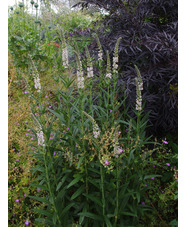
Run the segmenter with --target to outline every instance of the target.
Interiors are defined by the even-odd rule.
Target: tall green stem
[[[110,101],[109,97],[110,93],[109,95],[110,91],[109,86],[108,84],[108,88],[107,99],[107,122],[108,124],[109,114],[109,101]]]
[[[92,93],[93,83],[91,78],[90,85],[90,109],[91,115],[93,118],[93,98]]]
[[[53,194],[51,188],[49,176],[48,171],[47,163],[46,161],[47,151],[44,151],[44,147],[43,149],[43,154],[45,169],[45,173],[48,187],[49,193],[52,199],[52,204],[54,208],[55,214],[56,212],[57,219],[60,225],[61,225],[61,222],[58,214],[57,209],[55,205],[54,195]]]
[[[81,123],[82,134],[83,138],[85,134],[84,127],[84,114],[83,112],[84,108],[83,95],[83,91],[81,91],[80,96],[81,96],[80,99],[81,104],[80,108],[81,114],[80,112],[81,118]],[[85,166],[85,175],[86,191],[87,196],[88,194],[88,178],[87,163],[87,157],[86,153],[85,144],[84,137],[83,140],[83,152],[85,156],[84,162]],[[88,204],[88,199],[86,196],[87,206]]]
[[[112,102],[112,112],[113,110],[112,117],[112,124],[114,124],[115,110],[115,102],[114,104],[115,100],[116,90],[117,79],[117,75],[115,73],[113,76],[114,81],[113,86]]]
[[[117,224],[118,217],[119,205],[119,177],[118,164],[118,160],[117,158],[116,171],[116,206],[115,221],[115,227]]]
[[[69,104],[70,102],[70,98],[68,94],[67,101],[67,105],[66,103],[67,107],[67,119],[68,117],[67,121],[67,125],[69,129],[70,134],[72,135],[72,131],[70,119],[71,117],[70,112],[70,108]],[[70,137],[71,150],[73,148],[73,144],[72,137]]]
[[[100,164],[100,168],[101,182],[101,186],[102,200],[102,213],[104,217],[105,214],[105,201],[104,186],[104,178],[103,167],[101,163]],[[102,226],[104,227],[104,222]]]

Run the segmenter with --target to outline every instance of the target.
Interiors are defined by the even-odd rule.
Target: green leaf
[[[49,203],[48,199],[44,198],[42,198],[35,196],[29,196],[29,198],[39,201],[43,203],[48,204]]]
[[[79,222],[81,226],[82,222],[83,224],[84,218],[85,216],[80,216]],[[86,206],[84,206],[83,211],[84,212],[88,211],[87,210]]]
[[[102,221],[102,217],[98,215],[93,214],[89,212],[82,212],[77,214],[80,216],[83,216],[88,217],[95,220]]]
[[[84,156],[82,156],[79,160],[77,167],[78,169],[80,166],[80,165],[82,162],[84,158]]]
[[[46,220],[45,218],[36,218],[35,221],[40,223],[44,223],[43,224],[47,221]],[[52,223],[52,222],[51,221],[51,223]]]
[[[101,200],[100,200],[97,198],[89,194],[83,194],[83,195],[91,200],[97,204],[102,207],[102,205]]]
[[[81,179],[82,179],[82,178],[81,174],[80,176],[71,181],[69,185],[68,184],[67,189],[74,185],[75,184]]]
[[[40,188],[44,190],[48,191],[48,188],[46,186],[37,184],[31,184],[33,183],[29,184],[34,187]]]
[[[140,202],[140,193],[138,192],[136,192],[136,195],[138,203]]]
[[[64,183],[60,182],[59,182],[57,186],[56,191],[58,191],[62,185]]]
[[[45,218],[36,218],[35,221],[41,223],[46,224],[53,225],[52,221],[49,220]]]
[[[52,214],[45,210],[35,209],[33,209],[34,212],[44,215],[48,217],[52,217]]]
[[[66,186],[64,187],[63,188],[58,194],[56,200],[61,200],[61,198],[63,198],[66,192]]]
[[[70,199],[72,200],[79,196],[84,190],[84,185],[82,185],[71,197]]]
[[[93,168],[89,168],[87,169],[98,174],[100,174],[100,171],[97,170]]]
[[[128,164],[130,164],[130,162],[133,158],[134,160],[134,154],[133,154],[135,150],[136,149],[132,149],[130,152],[128,160]]]
[[[100,184],[99,186],[100,180],[96,179],[93,180],[89,179],[87,180],[97,188],[100,189]]]
[[[121,212],[121,214],[128,216],[138,217],[137,216],[137,215],[133,213],[129,212]]]
[[[53,224],[56,225],[57,220],[57,216],[54,212],[53,216],[52,221],[53,219]]]
[[[64,118],[63,114],[59,114],[55,111],[50,109],[51,108],[47,108],[50,112],[54,114],[57,118],[59,118],[61,122],[64,122]]]
[[[112,225],[110,221],[107,216],[104,216],[105,224],[106,222],[107,227],[112,227]]]
[[[64,208],[60,215],[60,218],[62,218],[71,207],[74,206],[75,203],[73,202],[71,203]]]
[[[153,177],[163,177],[160,175],[146,175],[144,178],[145,180]]]

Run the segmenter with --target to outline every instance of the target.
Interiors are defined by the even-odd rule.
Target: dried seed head
[[[94,138],[98,138],[100,134],[100,130],[99,127],[93,117],[92,117],[84,111],[82,112],[89,118],[93,125],[93,134]]]

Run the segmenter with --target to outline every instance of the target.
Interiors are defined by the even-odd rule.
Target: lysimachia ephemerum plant
[[[45,202],[47,206],[45,211],[37,211],[45,217],[41,220],[45,225],[54,226],[72,226],[76,225],[81,226],[111,226],[115,227],[132,225],[136,226],[139,222],[140,216],[144,209],[140,202],[144,197],[145,190],[144,185],[145,168],[146,162],[144,156],[140,156],[141,149],[145,142],[141,136],[138,143],[140,134],[144,128],[145,123],[142,117],[142,111],[135,110],[137,115],[137,119],[126,119],[126,114],[118,114],[120,108],[123,104],[125,100],[120,100],[120,104],[115,104],[117,91],[114,85],[117,81],[116,71],[113,73],[115,77],[107,78],[105,75],[111,71],[108,51],[107,54],[107,69],[102,69],[104,72],[104,79],[101,87],[98,87],[95,94],[93,89],[87,91],[89,81],[93,83],[96,77],[84,77],[82,64],[79,53],[75,51],[77,63],[77,80],[75,75],[68,75],[59,76],[59,80],[63,85],[63,91],[59,90],[56,95],[56,99],[58,103],[54,109],[47,109],[52,114],[47,121],[48,126],[44,127],[37,123],[38,153],[35,154],[40,161],[40,167],[35,167],[42,173],[39,177],[39,184],[45,191],[45,198],[34,198],[37,200]],[[86,48],[87,60],[87,67],[91,68],[92,63],[87,49]],[[117,50],[120,38],[118,39],[115,50],[115,58],[117,57]],[[141,87],[142,80],[140,76],[139,80],[138,91]],[[51,131],[55,132],[54,139],[50,139]],[[109,85],[104,83],[105,79],[110,79]],[[115,70],[118,70],[116,66],[118,60],[115,59]],[[128,132],[122,129],[128,126]],[[98,98],[102,100],[100,105]]]

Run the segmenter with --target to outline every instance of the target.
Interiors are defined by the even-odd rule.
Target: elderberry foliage
[[[79,6],[86,8],[96,6],[106,12],[101,21],[94,23],[100,23],[97,30],[102,46],[106,57],[106,50],[113,54],[114,48],[114,44],[119,37],[122,37],[119,49],[119,80],[118,85],[124,87],[127,98],[128,105],[133,105],[135,101],[135,81],[136,73],[132,65],[137,65],[140,69],[144,84],[143,100],[146,102],[145,108],[145,112],[150,111],[149,120],[149,124],[154,126],[149,128],[149,132],[162,136],[169,132],[177,135],[177,119],[178,101],[177,97],[178,93],[177,62],[177,51],[178,4],[178,0],[124,0],[84,0],[77,3],[74,7]],[[93,50],[98,47],[96,42],[92,42],[89,48]]]

